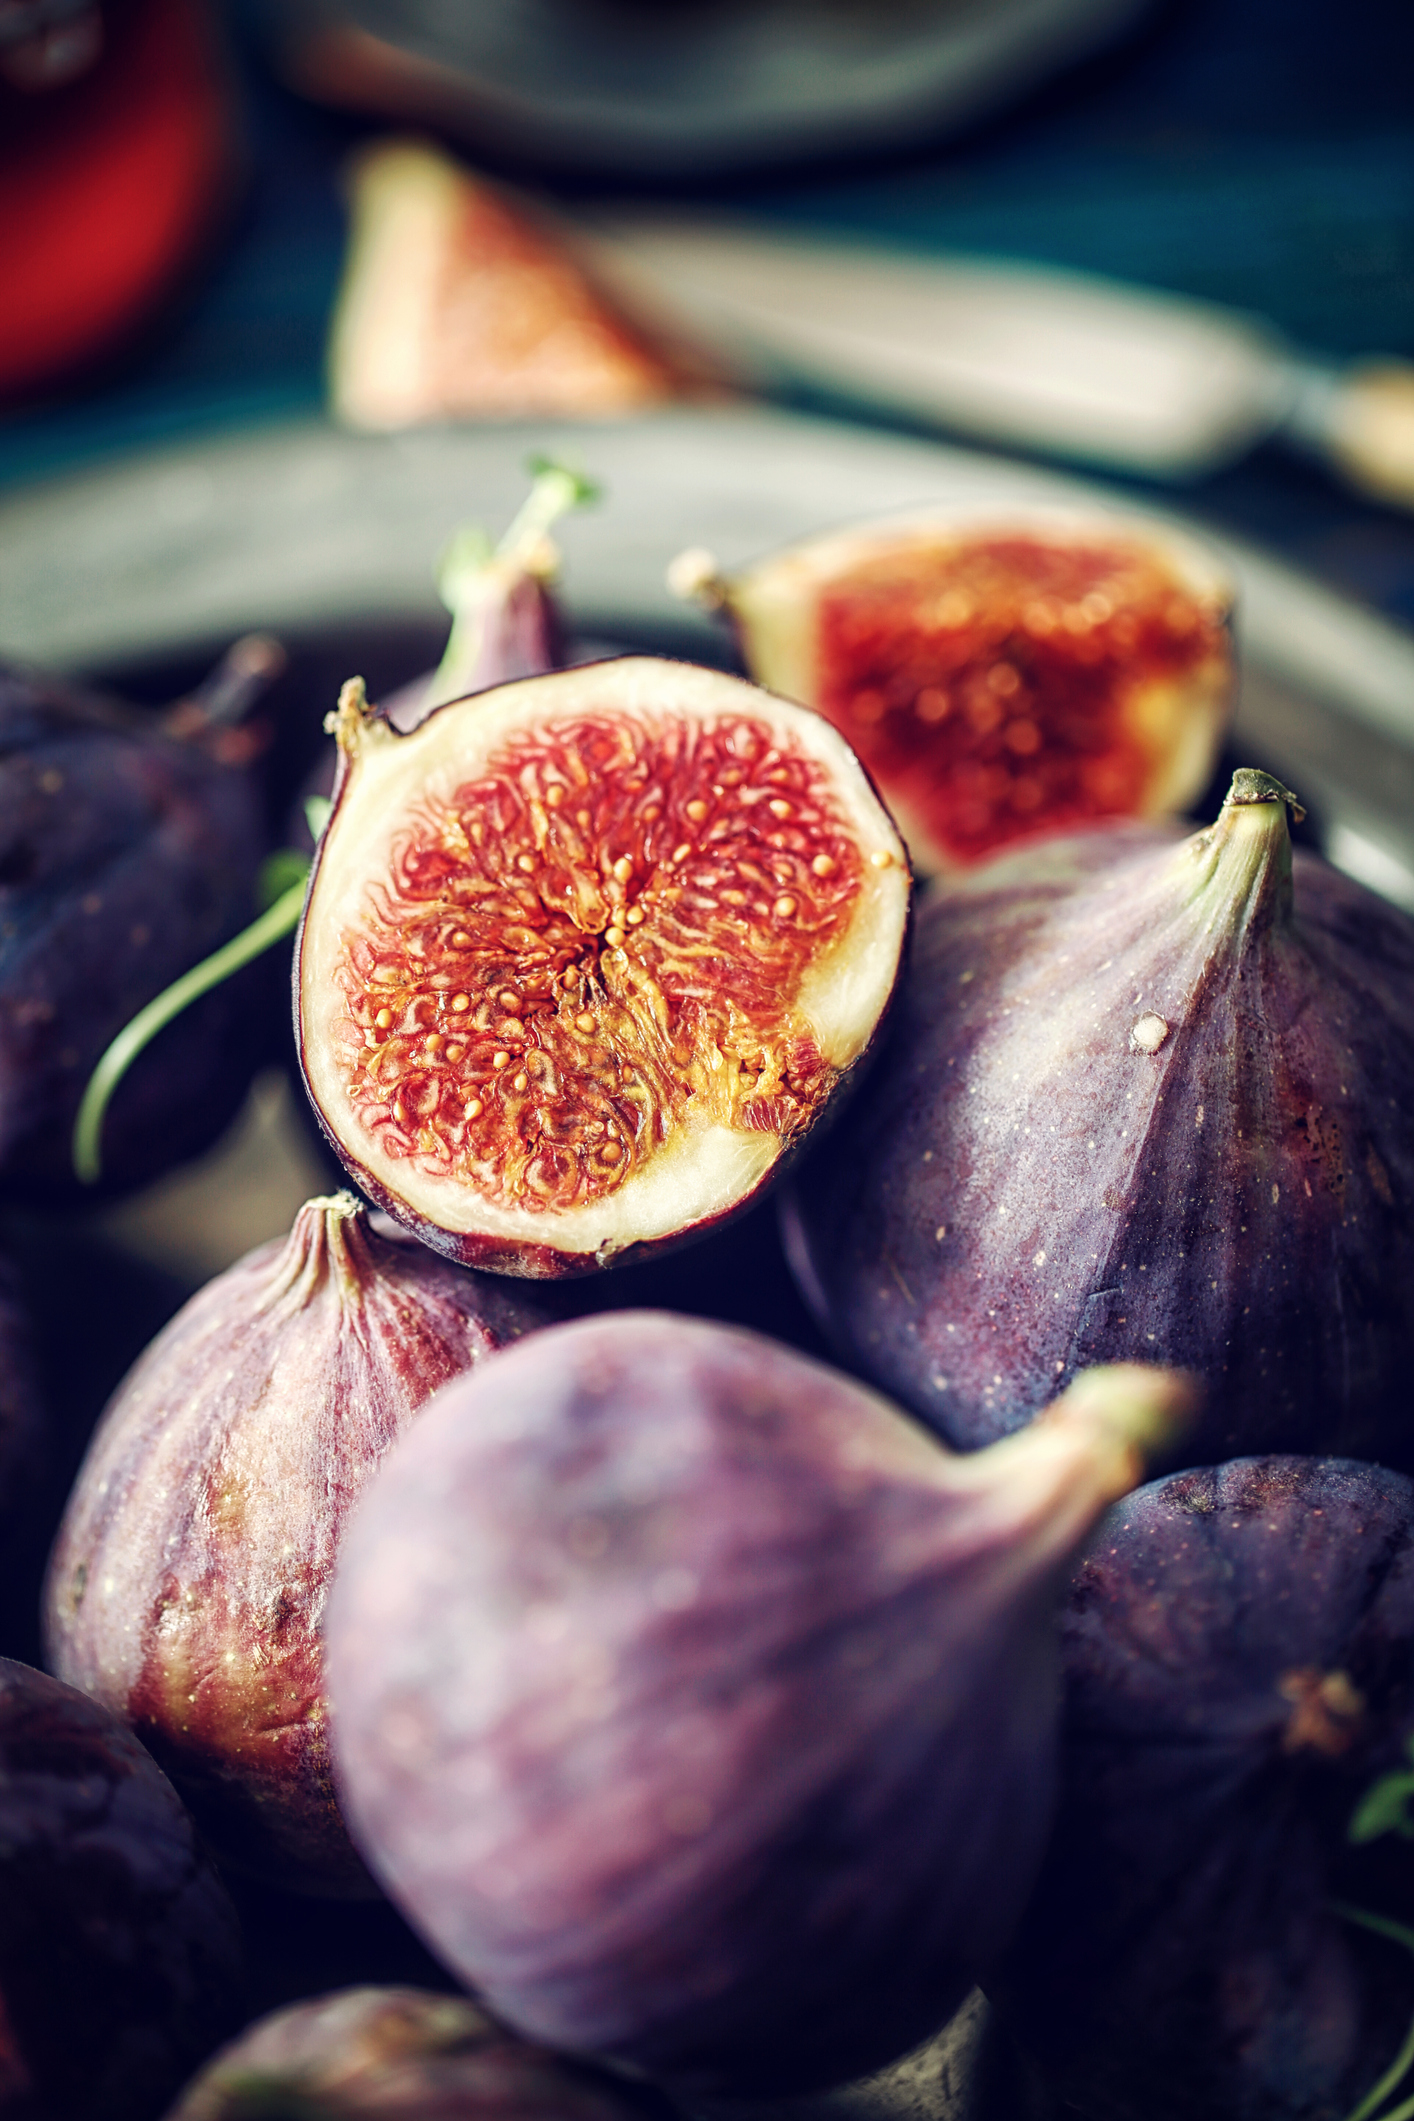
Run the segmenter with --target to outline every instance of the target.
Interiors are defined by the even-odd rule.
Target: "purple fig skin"
[[[1097,2121],[1338,2121],[1369,2093],[1402,2045],[1414,1995],[1408,1951],[1345,1918],[1344,1903],[1408,1922],[1414,1899],[1414,1849],[1393,1835],[1353,1848],[1348,1823],[1368,1784],[1391,1767],[1408,1765],[1403,1743],[1414,1728],[1414,1485],[1404,1476],[1352,1461],[1269,1456],[1180,1474],[1138,1490],[1107,1516],[1076,1575],[1061,1629],[1066,1679],[1060,1812],[1042,1878],[994,1994],[1067,2108]]]
[[[373,1890],[346,1836],[329,1776],[320,1621],[344,1521],[371,1470],[436,1388],[539,1322],[501,1286],[447,1266],[419,1247],[375,1236],[352,1195],[306,1203],[287,1238],[260,1247],[197,1294],[154,1341],[109,1404],[80,1473],[51,1558],[44,1612],[50,1667],[131,1725],[175,1780],[218,1845],[243,1864],[285,1886],[335,1895]]]
[[[1134,1412],[1160,1430],[1186,1396],[1170,1373],[1133,1371],[1085,1381],[1068,1409],[986,1455],[961,1461],[853,1381],[753,1334],[663,1314],[622,1312],[550,1329],[442,1392],[377,1476],[347,1538],[327,1621],[336,1764],[352,1832],[375,1873],[441,1958],[526,2038],[635,2067],[694,2095],[783,2094],[854,2078],[905,2051],[941,2024],[1004,1943],[1029,1886],[1050,1815],[1056,1690],[1052,1599],[1085,1528],[1138,1474]]]
[[[523,560],[491,559],[483,571],[477,614],[480,621],[473,660],[461,672],[450,693],[438,688],[439,670],[429,670],[381,697],[380,709],[392,726],[404,733],[414,729],[436,706],[451,698],[560,668],[567,660],[564,628],[548,575],[529,570]],[[333,797],[338,768],[338,749],[332,742],[304,788],[305,797]],[[291,827],[295,844],[314,846],[303,808]]]
[[[1291,853],[1282,800],[1229,800],[1216,825],[1181,843],[1162,827],[1121,826],[1036,848],[924,897],[888,1052],[826,1153],[803,1171],[786,1215],[786,1244],[804,1294],[843,1358],[963,1449],[1020,1427],[1076,1369],[1098,1361],[1155,1360],[1197,1372],[1206,1389],[1204,1421],[1184,1445],[1193,1463],[1267,1449],[1332,1451],[1414,1465],[1408,1389],[1414,1342],[1414,921],[1313,857]]]
[[[256,2099],[265,2115],[317,2113],[321,2121],[356,2121],[363,2115],[385,2121],[633,2121],[645,2108],[577,2067],[515,2038],[465,1998],[410,1988],[361,1987],[300,2002],[258,2021],[210,2062],[185,2090],[165,2121],[249,2121]]]
[[[45,1534],[35,1519],[42,1514],[42,1485],[49,1468],[48,1429],[32,1335],[15,1271],[9,1260],[0,1255],[0,1653],[34,1655],[37,1649],[37,1586],[42,1571]]]
[[[490,560],[480,576],[474,627],[475,651],[472,659],[457,670],[457,681],[447,689],[438,689],[438,670],[426,672],[386,697],[381,706],[393,726],[404,732],[416,727],[436,706],[446,700],[561,668],[566,660],[564,627],[547,573],[533,571],[520,556]]]
[[[197,2063],[240,2022],[244,1979],[239,1928],[233,1908],[174,1790],[134,1737],[101,1707],[46,1675],[0,1659],[0,2113],[9,2121],[152,2121]]]
[[[170,735],[160,721],[74,691],[55,680],[0,665],[0,1185],[10,1192],[56,1194],[74,1190],[69,1142],[81,1094],[103,1050],[141,1007],[252,919],[264,833],[256,784],[240,764],[223,762],[220,743]],[[104,1184],[110,1191],[144,1182],[212,1142],[234,1113],[269,1037],[259,967],[199,1001],[163,1032],[116,1092],[104,1129]],[[243,731],[218,734],[240,753]]]

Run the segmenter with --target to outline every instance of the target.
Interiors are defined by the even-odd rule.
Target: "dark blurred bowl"
[[[987,114],[1118,35],[1143,13],[1149,0],[657,0],[335,0],[263,0],[269,37],[287,79],[317,99],[439,127],[495,161],[526,168],[660,180],[690,180],[858,153],[906,148]]]

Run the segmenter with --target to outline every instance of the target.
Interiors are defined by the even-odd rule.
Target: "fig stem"
[[[1236,771],[1228,794],[1225,800],[1226,804],[1237,806],[1279,801],[1289,806],[1294,820],[1299,823],[1307,815],[1298,797],[1273,776],[1259,769],[1241,768]]]
[[[546,457],[534,457],[527,465],[534,482],[526,499],[496,548],[496,558],[512,560],[524,554],[532,558],[540,541],[561,515],[598,500],[600,489],[593,481]]]
[[[1384,2074],[1347,2117],[1345,2121],[1369,2121],[1386,2099],[1396,2091],[1414,2063],[1414,2023],[1411,2024],[1401,2048]],[[1396,1921],[1346,1903],[1332,1902],[1334,1911],[1349,1921],[1401,1945],[1414,1955],[1414,1930]],[[1409,2121],[1414,2114],[1414,2100],[1407,2100],[1397,2109],[1381,2117],[1381,2121]]]
[[[280,677],[288,662],[283,647],[271,636],[255,633],[239,637],[194,689],[168,709],[166,719],[175,734],[187,733],[194,727],[221,728],[238,726],[244,721],[255,701]]]
[[[527,467],[534,478],[530,492],[494,551],[480,526],[465,526],[455,533],[438,568],[438,593],[452,615],[452,625],[442,659],[428,685],[428,700],[457,696],[464,689],[460,674],[475,667],[485,615],[482,587],[488,569],[499,564],[544,577],[554,572],[558,557],[548,542],[548,531],[561,515],[598,498],[598,488],[585,477],[546,458],[533,458]]]
[[[304,904],[306,881],[291,883],[246,929],[189,970],[148,1003],[113,1040],[100,1059],[86,1087],[75,1122],[71,1155],[76,1176],[83,1184],[95,1184],[102,1175],[101,1146],[103,1124],[111,1098],[133,1062],[164,1027],[194,1001],[295,930]]]

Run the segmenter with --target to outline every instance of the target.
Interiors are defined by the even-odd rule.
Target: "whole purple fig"
[[[318,2117],[318,2121],[496,2121],[635,2121],[644,2104],[573,2064],[523,2042],[495,2023],[466,1998],[410,1988],[360,1987],[297,2003],[258,2021],[213,2059],[183,2092],[166,2121],[250,2121],[253,2115]]]
[[[190,2072],[241,2019],[243,1972],[236,1914],[175,1792],[133,1736],[104,1709],[49,1676],[0,1659],[0,2112],[13,2121],[150,2121]]]
[[[176,1780],[219,1845],[284,1884],[332,1893],[368,1891],[367,1877],[348,1843],[330,1782],[320,1634],[326,1590],[347,1514],[374,1465],[435,1389],[538,1320],[500,1284],[447,1265],[419,1246],[377,1236],[351,1194],[307,1202],[288,1237],[260,1247],[197,1293],[156,1339],[110,1402],[75,1487],[52,1556],[46,1602],[47,1658],[54,1670],[130,1723]]]
[[[381,1470],[349,1535],[331,1602],[328,1652],[337,1764],[355,1838],[391,1895],[449,1965],[527,2038],[624,2062],[696,2093],[782,2093],[849,2079],[903,2052],[938,2027],[1005,1943],[1036,1866],[1050,1814],[1056,1696],[1052,1601],[1076,1545],[1186,1399],[1183,1380],[1138,1368],[1091,1375],[1045,1420],[992,1452],[962,1461],[851,1380],[753,1334],[665,1314],[621,1312],[550,1329],[443,1391]]]
[[[84,1086],[105,1048],[146,1003],[250,920],[265,841],[259,790],[246,767],[252,743],[223,719],[271,669],[272,645],[245,642],[201,694],[163,719],[28,671],[0,665],[0,1184],[8,1190],[62,1192],[73,1185],[69,1142]],[[166,1031],[121,1086],[104,1130],[104,1178],[113,1187],[138,1184],[209,1144],[233,1113],[270,1038],[258,974],[249,974],[202,1001]]]
[[[1078,1368],[1103,1360],[1148,1359],[1196,1371],[1206,1391],[1203,1424],[1184,1444],[1195,1462],[1261,1449],[1325,1449],[1414,1465],[1407,1394],[1414,1349],[1414,921],[1313,857],[1291,853],[1284,790],[1267,775],[1242,771],[1215,825],[1178,843],[1162,827],[1120,826],[1006,859],[925,897],[891,1044],[867,1091],[800,1181],[786,1233],[803,1288],[843,1356],[963,1449],[1023,1425]]]
[[[1042,1878],[995,1993],[1066,2107],[1097,2121],[1331,2121],[1385,2107],[1367,2098],[1400,2052],[1410,2025],[1414,1846],[1396,1836],[1353,1846],[1350,1822],[1371,1779],[1408,1762],[1403,1746],[1414,1727],[1414,1482],[1356,1461],[1269,1457],[1179,1474],[1134,1493],[1105,1520],[1075,1577],[1063,1622],[1062,1802]]]

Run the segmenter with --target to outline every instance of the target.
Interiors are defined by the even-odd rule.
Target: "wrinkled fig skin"
[[[854,1382],[753,1334],[663,1314],[623,1312],[550,1329],[441,1393],[375,1480],[345,1547],[327,1623],[336,1762],[353,1835],[391,1895],[447,1964],[528,2039],[633,2065],[694,2094],[784,2094],[859,2076],[936,2030],[1003,1945],[1030,1882],[1050,1813],[1055,1703],[1052,1595],[1085,1528],[1137,1475],[1135,1444],[1101,1390],[983,1458],[959,1460]],[[1165,1372],[1118,1379],[1158,1417],[1182,1396]]]
[[[1178,845],[1161,827],[1119,826],[1009,858],[924,898],[889,1049],[826,1153],[804,1170],[785,1230],[804,1293],[843,1357],[963,1449],[1016,1429],[1080,1366],[1122,1359],[1160,1360],[1198,1372],[1208,1392],[1202,1427],[1184,1443],[1190,1463],[1261,1449],[1334,1450],[1414,1466],[1408,1390],[1414,1343],[1414,922],[1313,857],[1290,854],[1281,803],[1228,804],[1215,827]]]
[[[152,2121],[189,2073],[240,2021],[243,1980],[239,1931],[234,1911],[174,1790],[133,1736],[103,1709],[52,1678],[19,1664],[0,1659],[0,2114],[8,2121]]]
[[[366,2115],[384,2121],[634,2121],[645,2109],[572,2064],[516,2039],[466,1999],[409,1988],[364,1987],[345,1990],[290,2006],[255,2023],[192,2080],[166,2121],[248,2121],[255,2112],[271,2121],[355,2121]]]
[[[157,723],[39,676],[0,665],[0,1185],[10,1191],[63,1191],[71,1187],[70,1136],[83,1088],[103,1050],[143,1005],[250,920],[263,838],[256,787],[246,772],[213,756],[207,744],[166,735]],[[207,1145],[225,1125],[243,1094],[265,1033],[251,997],[261,989],[258,971],[208,995],[164,1031],[117,1091],[104,1130],[104,1178],[113,1189],[138,1184]]]
[[[49,1665],[133,1726],[179,1785],[220,1847],[280,1884],[323,1893],[368,1892],[367,1875],[349,1847],[329,1778],[320,1632],[325,1593],[347,1513],[372,1468],[435,1388],[525,1330],[536,1315],[497,1285],[443,1263],[421,1248],[376,1237],[350,1194],[303,1207],[288,1239],[261,1247],[194,1296],[146,1352],[110,1404],[76,1483],[52,1557],[45,1604]]]
[[[1097,2121],[1344,2121],[1389,2065],[1409,2028],[1414,1992],[1409,1953],[1341,1917],[1336,1901],[1407,1921],[1414,1898],[1414,1848],[1391,1835],[1353,1850],[1347,1824],[1369,1782],[1396,1764],[1414,1720],[1414,1487],[1406,1477],[1350,1461],[1272,1457],[1180,1474],[1142,1489],[1107,1517],[1076,1576],[1062,1627],[1066,1680],[1060,1809],[1046,1869],[999,1988],[1011,2023],[1068,2105]]]

